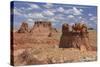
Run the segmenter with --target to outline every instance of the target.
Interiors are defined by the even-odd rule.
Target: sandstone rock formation
[[[69,24],[63,24],[62,29],[62,35],[60,41],[59,47],[62,48],[77,48],[83,51],[86,50],[92,50],[89,40],[89,36],[88,38],[89,34],[88,36],[87,26],[85,24],[77,23],[79,24],[75,24],[72,26],[67,25]],[[70,26],[72,28],[72,30],[69,30]]]
[[[32,26],[31,30],[29,30],[28,25],[26,22],[23,22],[21,26],[17,32],[20,33],[33,33],[31,34],[35,35],[39,36],[37,35],[42,36],[46,36],[50,37],[54,35],[58,32],[56,28],[53,28],[51,22],[49,21],[35,21],[33,27]]]
[[[28,24],[25,22],[23,22],[21,26],[17,32],[20,33],[28,33],[29,31]]]
[[[30,31],[30,33],[31,33],[43,36],[43,35],[47,36],[51,36],[56,33],[57,33],[57,32],[56,28],[53,28],[51,22],[49,21],[36,21],[33,27]]]
[[[92,50],[91,44],[90,44],[89,40],[89,36],[88,29],[86,25],[86,24],[79,23],[73,24],[71,27],[70,25],[65,23],[65,24],[62,25],[62,35],[60,39],[60,42],[59,47],[62,48],[77,48],[83,51],[86,50]],[[57,32],[58,32],[56,28],[53,28],[51,22],[49,21],[35,21],[35,22],[31,30],[29,32],[28,25],[28,24],[24,22],[22,24],[19,30],[18,29],[18,33],[29,33],[27,32],[32,33],[32,37],[33,35],[38,36],[46,36],[51,37],[57,34]]]

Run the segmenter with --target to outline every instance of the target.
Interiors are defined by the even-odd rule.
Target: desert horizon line
[[[60,31],[62,30],[62,26],[63,24],[67,24],[72,27],[74,24],[79,24],[77,23],[84,24],[88,27],[88,30],[97,30],[95,28],[91,27],[90,27],[85,23],[79,22],[71,24],[72,23],[63,23],[62,22],[61,27],[57,28],[58,27],[54,27],[52,23],[55,23],[49,20],[36,20],[38,21],[33,21],[33,24],[31,24],[32,26],[29,25],[29,23],[26,22],[28,21],[24,21],[20,23],[19,27],[16,28],[18,29],[14,28],[14,31],[16,31],[20,28],[23,23],[26,23],[28,24],[29,29],[32,29],[30,28],[34,27],[35,24],[40,22],[43,23],[50,23],[52,27],[56,28],[59,32]]]

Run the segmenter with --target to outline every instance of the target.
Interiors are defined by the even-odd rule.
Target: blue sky
[[[31,2],[30,2],[15,1],[13,2],[14,6],[10,8],[13,10],[12,16],[13,14],[14,20],[14,28],[16,28],[17,29],[23,21],[26,21],[30,26],[31,27],[34,23],[35,21],[40,20],[47,21],[51,21],[53,26],[57,28],[61,28],[61,26],[63,23],[67,23],[71,25],[74,23],[76,23],[80,22],[85,23],[90,27],[92,27],[96,29],[97,23],[97,7],[95,6],[86,6],[80,5],[64,4],[48,3]]]

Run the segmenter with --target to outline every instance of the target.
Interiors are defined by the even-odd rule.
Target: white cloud
[[[81,11],[83,10],[78,9],[75,7],[71,8],[73,9],[69,9],[65,11],[66,14],[70,14],[77,15],[81,15],[83,13]]]
[[[89,12],[88,16],[92,16],[91,12],[90,14]]]
[[[81,13],[82,11],[83,13],[83,9],[79,9]]]
[[[73,7],[74,16],[75,15],[80,15],[81,14],[80,10],[79,10],[75,7]]]
[[[50,20],[51,22],[55,22],[57,20],[55,18],[51,18]]]
[[[16,8],[16,6],[13,10],[14,15],[23,16],[21,17],[26,17],[27,19],[28,15],[26,12],[26,9],[24,7],[20,8]]]
[[[56,10],[59,12],[64,12],[64,8],[62,7],[60,7]]]
[[[29,22],[33,22],[33,19],[30,18],[26,20]]]
[[[45,10],[41,13],[45,16],[53,16],[54,14],[54,13],[48,10]]]
[[[22,10],[25,10],[25,7],[21,7]]]
[[[27,10],[31,10],[33,8],[30,7],[28,8],[27,9]]]
[[[91,21],[95,20],[97,18],[93,16],[93,17],[90,18]]]
[[[27,18],[26,22],[28,23],[30,28],[34,25],[35,20],[34,20],[31,18]]]
[[[74,18],[74,15],[68,15],[67,18]]]
[[[43,13],[30,13],[26,16],[29,18],[40,19],[38,18],[43,18],[45,17],[41,14]]]
[[[52,8],[51,9],[47,9],[50,11],[54,13],[55,11],[56,13],[56,9]]]
[[[20,11],[22,10],[18,9],[15,7],[13,10],[15,15],[22,15]]]
[[[35,4],[32,4],[28,3],[27,5],[30,7],[27,7],[27,10],[37,9],[41,9],[39,5]],[[25,9],[26,11],[26,8]]]
[[[96,24],[97,21],[97,17],[93,16],[88,20],[95,22]]]
[[[86,25],[88,22],[89,21],[85,18],[81,16],[79,16],[76,18],[77,22],[85,23]]]
[[[81,23],[82,23],[85,24],[83,23],[87,24],[88,23],[84,21],[86,20],[82,20]]]
[[[80,16],[77,18],[82,19],[82,17]]]
[[[64,15],[63,14],[59,14],[53,17],[57,20],[64,20],[66,18],[62,16]]]
[[[43,6],[46,8],[50,8],[53,7],[53,4],[49,3],[47,3]]]
[[[34,13],[33,16],[33,18],[43,18],[44,16],[40,13]]]
[[[31,7],[27,9],[39,9],[40,7],[38,5],[34,4],[27,4]]]

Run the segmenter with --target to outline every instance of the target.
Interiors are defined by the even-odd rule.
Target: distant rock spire
[[[23,22],[20,27],[18,31],[16,32],[21,33],[28,33],[29,31],[28,24],[25,22]]]

